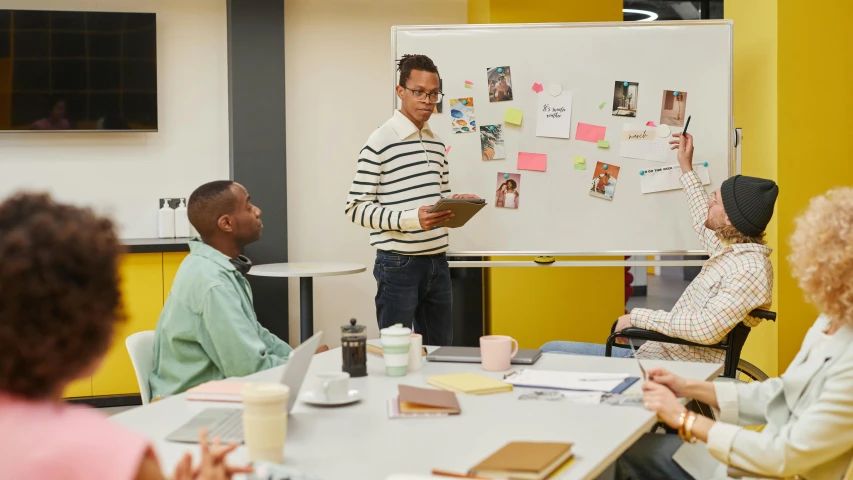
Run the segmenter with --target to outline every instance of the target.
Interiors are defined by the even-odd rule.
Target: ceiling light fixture
[[[622,9],[623,13],[628,13],[632,14],[645,15],[648,17],[636,21],[653,21],[658,19],[658,14],[651,11],[634,9],[630,9],[624,8],[626,9]]]

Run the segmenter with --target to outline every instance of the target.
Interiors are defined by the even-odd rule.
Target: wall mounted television
[[[149,132],[158,130],[157,85],[156,13],[145,13],[13,10],[0,10],[0,131],[61,132],[94,131],[130,131]]]

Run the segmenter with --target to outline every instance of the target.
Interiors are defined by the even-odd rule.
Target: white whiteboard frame
[[[490,30],[494,29],[555,28],[588,28],[592,27],[641,28],[675,26],[686,27],[716,25],[725,25],[730,27],[730,44],[728,139],[728,177],[739,174],[741,168],[739,155],[735,156],[735,148],[738,144],[734,126],[733,105],[733,20],[701,20],[695,21],[616,22],[556,23],[479,24],[396,26],[391,27],[391,70],[392,86],[396,87],[398,80],[396,66],[397,56],[397,32],[405,31],[442,30],[448,31],[478,29]],[[469,256],[479,257],[490,256],[571,256],[575,257],[594,256],[708,255],[705,250],[684,250],[668,251],[658,250],[636,251],[617,251],[583,252],[539,251],[449,251],[448,256],[464,257]],[[648,266],[663,265],[690,265],[691,261],[677,261],[670,263],[663,261],[647,261]],[[472,265],[454,265],[458,267],[467,266],[496,266],[494,262],[483,261],[479,262],[464,262]],[[396,88],[391,88],[392,103],[391,114],[397,109],[397,101]],[[609,265],[618,266],[636,263],[636,261],[623,261],[619,262],[605,262]],[[526,266],[521,264],[504,266]],[[560,262],[564,264],[576,262]]]

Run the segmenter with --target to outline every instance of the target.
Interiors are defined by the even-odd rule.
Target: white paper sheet
[[[667,161],[667,155],[670,150],[669,142],[672,137],[659,137],[657,133],[657,128],[626,123],[623,126],[622,136],[620,144],[620,156],[623,157],[640,159],[661,162]]]
[[[536,136],[541,137],[563,138],[570,139],[571,126],[572,92],[563,91],[559,96],[543,95],[537,95],[538,99],[538,108],[536,132]]]
[[[631,375],[627,374],[611,374],[555,371],[523,369],[505,379],[506,382],[519,387],[538,388],[548,388],[566,390],[603,392],[609,392],[617,387]]]
[[[682,174],[679,164],[675,164],[657,168],[642,170],[641,179],[641,190],[643,194],[682,189],[680,178]],[[693,167],[701,180],[703,185],[707,185],[711,183],[708,167],[703,164],[694,164]]]

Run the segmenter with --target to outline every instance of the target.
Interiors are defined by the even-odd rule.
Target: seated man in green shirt
[[[252,263],[240,253],[244,247],[260,238],[262,229],[261,210],[252,204],[250,196],[244,187],[232,181],[216,181],[201,186],[189,197],[188,218],[202,238],[189,240],[190,253],[180,266],[156,328],[154,346],[154,367],[149,378],[152,397],[176,394],[208,381],[247,375],[286,363],[291,347],[259,324],[254,310],[251,287],[244,275]]]

